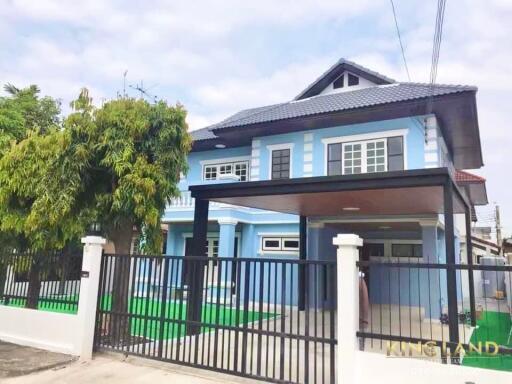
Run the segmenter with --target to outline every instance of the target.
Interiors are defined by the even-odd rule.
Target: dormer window
[[[346,72],[345,72],[335,80],[332,84],[332,88],[333,90],[340,89],[348,87],[355,86],[359,85],[360,81],[359,77],[350,73]]]
[[[343,88],[344,86],[344,75],[342,74],[341,76],[336,79],[333,83],[333,89]]]
[[[359,77],[356,76],[349,73],[348,76],[348,86],[352,86],[359,85]]]

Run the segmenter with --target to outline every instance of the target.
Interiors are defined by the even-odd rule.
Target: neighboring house
[[[194,144],[189,157],[189,172],[180,182],[181,197],[176,199],[167,207],[163,221],[168,224],[166,254],[181,256],[199,252],[192,239],[195,207],[191,192],[210,196],[208,217],[206,254],[211,257],[235,257],[333,259],[337,255],[331,239],[338,233],[356,233],[365,240],[361,255],[363,260],[403,260],[438,263],[447,261],[443,212],[443,188],[427,187],[428,182],[447,176],[454,180],[456,192],[461,190],[470,206],[488,204],[484,180],[459,170],[479,168],[483,165],[476,108],[476,87],[461,85],[434,85],[399,82],[342,58],[291,101],[243,110],[216,124],[193,132]],[[378,274],[368,270],[367,274],[372,302],[384,300],[376,287],[383,284]],[[460,243],[465,235],[465,225],[455,229],[455,257],[461,262]],[[436,287],[444,296],[437,308],[431,307],[430,317],[438,317],[446,304],[445,288]],[[339,195],[322,195],[335,182],[347,185]],[[382,192],[376,189],[392,182],[404,186]],[[313,199],[306,195],[320,185],[324,188]],[[454,213],[464,213],[465,205],[454,202]],[[319,277],[318,284],[331,284],[325,277]],[[403,284],[399,275],[391,284]],[[294,304],[301,299],[295,294],[292,300]],[[301,239],[308,240],[301,251]],[[201,207],[196,215],[205,214]]]

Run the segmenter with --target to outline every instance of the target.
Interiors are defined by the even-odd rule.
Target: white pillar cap
[[[103,245],[106,243],[106,239],[100,236],[86,236],[82,238],[81,241],[83,244],[98,245]]]
[[[338,234],[337,236],[333,238],[333,245],[340,246],[346,246],[361,247],[363,244],[363,240],[358,235],[352,234]]]
[[[239,222],[235,219],[231,218],[219,218],[218,221],[219,225],[237,225],[238,223]]]

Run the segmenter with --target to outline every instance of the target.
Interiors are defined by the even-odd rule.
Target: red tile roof
[[[485,183],[486,179],[477,175],[470,173],[466,171],[458,170],[456,170],[455,175],[456,182],[469,183]]]

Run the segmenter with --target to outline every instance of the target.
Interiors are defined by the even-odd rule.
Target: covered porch
[[[193,240],[186,256],[204,256],[204,246],[207,236],[208,210],[210,202],[215,202],[298,215],[300,219],[300,249],[299,256],[300,260],[329,259],[329,252],[322,250],[331,244],[333,233],[372,233],[374,237],[380,232],[398,231],[412,234],[422,245],[422,260],[416,262],[429,264],[442,263],[453,265],[460,263],[454,220],[454,214],[464,214],[466,230],[470,232],[472,202],[465,189],[459,186],[448,168],[436,168],[368,174],[304,178],[191,186],[191,193],[195,200]],[[419,294],[423,291],[434,292],[428,296],[428,304],[421,297],[415,302],[410,301],[412,286],[406,284],[400,272],[392,269],[372,271],[372,265],[364,265],[374,255],[364,246],[360,258],[362,262],[361,269],[366,272],[370,293],[371,315],[375,311],[381,315],[383,306],[394,317],[398,311],[398,324],[402,322],[400,308],[406,305],[411,313],[413,307],[415,316],[409,316],[408,321],[423,321],[427,318],[438,322],[446,309],[446,339],[457,344],[459,340],[459,308],[462,294],[460,288],[462,281],[455,268],[448,268],[438,273],[439,277],[435,279],[428,274],[423,278],[417,270],[415,289]],[[200,316],[197,303],[202,301],[203,289],[201,279],[195,279],[190,289],[187,319],[197,321]],[[311,290],[304,268],[298,270],[298,309],[303,311]],[[472,272],[463,283],[468,285],[469,296],[466,301],[474,322],[475,304]],[[333,278],[317,278],[318,284],[333,285]],[[383,298],[381,289],[384,285],[397,294],[388,293],[387,298]],[[471,254],[471,237],[466,235],[466,250]],[[385,322],[381,316],[377,316],[381,328]],[[443,250],[441,254],[435,248],[441,245]],[[405,261],[410,262],[413,255],[408,255]],[[373,244],[367,235],[367,244]],[[240,255],[247,258],[254,255]]]

